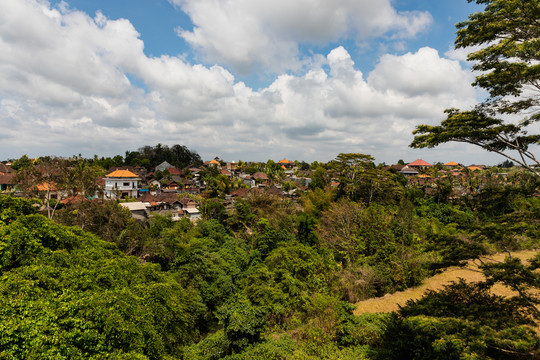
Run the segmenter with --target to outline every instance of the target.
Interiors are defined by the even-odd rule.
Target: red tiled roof
[[[69,197],[60,201],[60,203],[61,203],[65,205],[70,204],[78,204],[82,202],[83,200],[83,199],[81,195],[77,194],[77,195]]]
[[[263,172],[257,172],[252,175],[254,179],[268,180],[266,179],[268,179],[267,175]]]
[[[105,186],[105,179],[104,177],[100,177],[96,179],[95,180],[95,184],[101,186]]]
[[[145,194],[139,197],[138,200],[142,202],[153,202],[157,201],[157,198],[149,193],[145,193]]]
[[[176,198],[176,193],[168,194],[162,193],[160,197],[160,201],[168,204],[171,205],[177,202],[180,203],[180,200]],[[168,195],[173,195],[171,196],[166,196]]]
[[[432,166],[432,165],[421,159],[418,159],[413,162],[408,164],[408,166]]]
[[[0,175],[0,184],[3,185],[13,185],[15,184],[15,180],[14,179],[15,175],[12,173],[8,173],[10,174],[4,174]]]
[[[279,196],[283,195],[283,192],[275,186],[273,186],[266,190],[267,193],[275,196]]]
[[[182,175],[182,170],[175,168],[169,168],[168,171],[170,175],[180,175],[178,176]]]
[[[229,194],[232,196],[241,196],[239,197],[246,195],[249,191],[249,189],[245,188],[240,188]]]
[[[15,171],[11,168],[11,167],[4,164],[5,163],[0,163],[0,173],[11,173]]]

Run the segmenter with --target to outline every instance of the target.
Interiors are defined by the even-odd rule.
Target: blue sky
[[[205,61],[194,54],[188,43],[176,34],[175,29],[179,27],[189,30],[193,29],[194,25],[190,17],[178,6],[174,6],[167,0],[117,0],[113,1],[103,0],[54,0],[50,3],[57,6],[63,2],[71,8],[83,11],[91,16],[99,12],[112,19],[126,18],[130,21],[138,32],[145,45],[144,53],[149,56],[158,56],[164,54],[185,56],[189,62],[201,62],[208,66],[214,64]],[[393,53],[399,54],[426,46],[432,47],[443,53],[453,46],[455,35],[455,24],[465,19],[472,12],[482,8],[466,1],[432,0],[399,0],[391,2],[397,11],[428,11],[433,17],[433,22],[427,31],[422,32],[411,38],[406,40],[406,47],[401,50],[394,50]],[[367,49],[363,46],[359,47],[352,38],[343,38],[338,41],[319,44],[300,44],[302,53],[308,54],[312,51],[324,54],[341,45],[345,46],[355,61],[357,68],[364,72],[369,72],[374,68],[382,51],[380,47],[388,42],[387,39],[376,39]],[[266,74],[258,72],[244,76],[236,74],[237,78],[256,88],[267,86],[273,79],[272,74]],[[232,71],[226,64],[220,64]]]
[[[435,124],[443,118],[443,110],[450,107],[469,108],[480,99],[481,94],[470,86],[474,76],[465,60],[466,51],[454,51],[455,25],[480,7],[463,0],[340,0],[276,0],[272,2],[257,0],[71,0],[67,1],[13,0],[0,3],[0,77],[5,79],[0,86],[0,125],[5,130],[0,136],[0,159],[45,155],[111,156],[146,145],[179,143],[197,151],[206,159],[218,156],[226,160],[266,161],[286,158],[310,161],[329,161],[342,151],[371,154],[379,162],[393,163],[399,159],[473,163],[495,163],[501,159],[461,145],[451,144],[432,150],[408,149],[414,127],[423,123]]]

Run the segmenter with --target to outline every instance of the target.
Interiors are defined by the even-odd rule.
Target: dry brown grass
[[[439,290],[445,285],[462,278],[469,282],[475,282],[484,280],[483,274],[478,271],[477,263],[469,261],[465,267],[451,267],[446,269],[441,273],[427,279],[421,286],[390,294],[383,297],[370,299],[356,303],[357,307],[354,313],[358,315],[365,313],[390,312],[398,310],[399,306],[405,305],[406,301],[410,299],[420,299],[427,289],[435,290]],[[502,285],[497,284],[493,288],[493,293],[498,295],[507,296],[517,295],[514,291]],[[528,260],[537,254],[539,250],[524,250],[526,251],[513,252],[512,256],[517,257],[524,261]],[[483,258],[484,261],[503,261],[507,253],[498,253],[493,255]]]

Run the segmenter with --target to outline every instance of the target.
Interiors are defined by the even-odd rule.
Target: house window
[[[129,187],[130,185],[130,183],[128,182],[124,182],[123,185],[125,187]]]

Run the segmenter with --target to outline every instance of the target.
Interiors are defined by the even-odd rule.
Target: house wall
[[[104,190],[107,197],[111,198],[121,197],[125,195],[132,197],[138,197],[138,190],[140,182],[140,179],[128,178],[107,178],[106,181]]]

